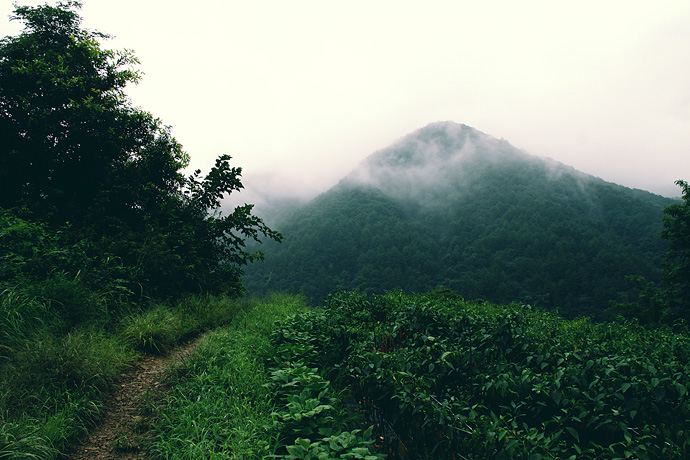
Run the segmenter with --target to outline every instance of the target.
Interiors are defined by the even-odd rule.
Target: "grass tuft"
[[[183,322],[179,314],[161,305],[159,305],[150,310],[143,313],[141,315],[131,316],[124,321],[122,334],[126,341],[135,348],[144,352],[157,354],[166,352],[174,346],[181,338],[183,334],[182,327]]]
[[[47,315],[47,310],[44,304],[35,300],[16,290],[6,289],[0,293],[0,345],[5,351],[12,350],[13,347],[26,341],[34,332],[38,328],[42,326]],[[0,350],[0,356],[4,355]]]
[[[27,429],[29,425],[25,424],[9,423],[0,424],[0,459],[16,459],[37,460],[50,459],[56,457],[57,451],[50,444],[46,438],[40,435],[34,430]]]

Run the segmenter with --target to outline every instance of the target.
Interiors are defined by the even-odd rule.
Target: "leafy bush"
[[[289,365],[285,370],[281,368],[273,371],[272,376],[273,385],[269,385],[275,398],[280,410],[272,413],[273,421],[272,428],[278,431],[284,437],[288,435],[288,439],[297,437],[318,435],[327,436],[331,434],[335,419],[333,415],[335,411],[334,405],[338,402],[333,396],[330,382],[326,381],[317,373],[318,369],[310,369],[302,365]]]
[[[371,439],[373,426],[364,431],[357,429],[350,431],[345,431],[337,435],[330,436],[312,443],[310,439],[297,438],[293,445],[287,445],[288,454],[279,458],[283,458],[286,460],[309,460],[348,459],[377,460],[385,457],[379,454],[371,454],[370,447],[374,441]]]
[[[272,413],[273,422],[269,429],[279,434],[280,443],[288,453],[281,453],[281,449],[275,457],[288,460],[299,459],[359,459],[372,460],[383,458],[383,455],[371,453],[371,447],[374,443],[371,426],[363,432],[359,428],[349,431],[345,428],[350,417],[342,402],[342,394],[338,395],[330,383],[319,374],[317,368],[309,368],[300,363],[285,363],[284,367],[274,368],[271,373],[271,382],[265,386],[271,389],[278,410]],[[277,353],[278,360],[289,358],[290,354],[284,351]]]
[[[0,208],[0,277],[0,286],[15,288],[34,289],[34,285],[38,283],[40,289],[50,289],[49,284],[54,283],[60,284],[61,278],[67,281],[79,282],[81,290],[91,289],[97,297],[110,302],[121,302],[133,294],[131,281],[126,281],[132,278],[131,270],[122,265],[121,259],[105,252],[98,244],[87,239],[80,239],[70,226],[57,229],[49,229],[45,224],[29,220],[19,216],[20,211],[11,212]]]
[[[390,453],[403,452],[411,458],[450,459],[459,455],[469,459],[504,458],[687,458],[690,452],[686,430],[690,420],[688,393],[690,386],[690,336],[664,329],[649,331],[632,322],[594,324],[585,319],[568,320],[522,305],[499,306],[480,302],[467,302],[449,292],[407,296],[397,292],[370,298],[356,292],[333,294],[324,310],[306,314],[281,325],[274,336],[276,349],[296,351],[307,366],[322,366],[342,387],[351,390],[365,413],[378,422],[379,435],[384,437]],[[319,337],[314,342],[305,337]]]

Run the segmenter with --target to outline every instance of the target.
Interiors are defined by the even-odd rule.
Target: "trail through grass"
[[[155,458],[176,459],[257,459],[264,458],[273,452],[277,440],[269,435],[265,427],[272,424],[272,393],[265,385],[268,381],[268,374],[264,366],[266,359],[272,355],[270,336],[276,321],[289,315],[307,309],[301,296],[275,295],[259,303],[250,304],[246,313],[237,317],[230,326],[204,340],[195,356],[183,367],[178,369],[172,383],[174,387],[156,425],[157,436],[150,450]]]
[[[16,289],[0,290],[0,458],[31,458],[51,460],[65,454],[105,417],[110,410],[113,387],[121,384],[122,375],[131,372],[155,355],[167,352],[181,343],[205,331],[228,323],[248,310],[250,305],[246,300],[220,296],[190,296],[175,303],[131,305],[121,317],[85,322],[69,328],[54,319],[46,301],[31,297]]]
[[[67,458],[71,460],[129,460],[146,458],[145,453],[151,434],[149,420],[152,410],[163,396],[161,385],[167,370],[172,366],[177,365],[195,352],[202,338],[198,337],[171,350],[165,355],[147,355],[120,378],[116,389],[104,404],[104,416],[102,422],[88,433],[85,439],[71,450]]]

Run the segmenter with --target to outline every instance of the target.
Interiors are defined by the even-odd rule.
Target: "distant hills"
[[[409,292],[448,288],[468,298],[481,298],[497,302],[523,301],[559,309],[568,316],[583,314],[601,316],[611,300],[632,289],[624,276],[638,273],[654,280],[657,268],[665,252],[665,242],[659,238],[662,210],[675,200],[609,183],[552,160],[536,157],[468,126],[447,121],[429,124],[369,157],[337,184],[275,225],[285,238],[282,244],[265,244],[266,262],[248,266],[244,284],[254,293],[278,290],[301,291],[313,302],[320,302],[337,287],[377,292],[398,288]]]

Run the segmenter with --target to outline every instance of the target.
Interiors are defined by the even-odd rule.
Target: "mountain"
[[[320,302],[338,286],[350,289],[361,287],[370,292],[398,289],[410,292],[446,287],[468,298],[480,298],[497,302],[523,301],[558,308],[568,316],[587,314],[601,317],[609,302],[632,289],[625,275],[638,274],[653,279],[666,247],[660,236],[662,210],[675,200],[609,183],[558,162],[534,156],[468,126],[449,122],[438,122],[411,133],[389,147],[372,154],[335,186],[293,213],[276,227],[285,237],[283,243],[265,245],[266,262],[248,267],[244,283],[251,292],[278,290],[302,291],[312,302]]]

